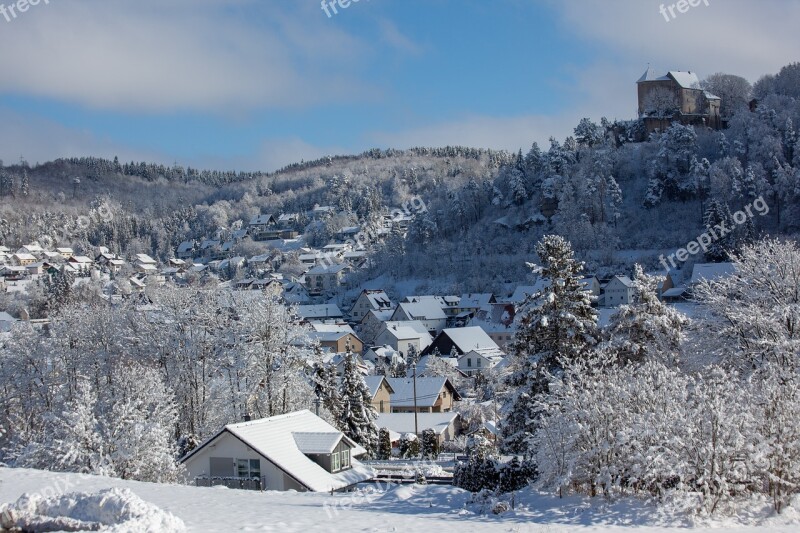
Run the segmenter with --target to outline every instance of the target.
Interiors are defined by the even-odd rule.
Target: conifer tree
[[[506,383],[513,389],[505,406],[507,417],[501,429],[504,449],[516,453],[527,453],[527,441],[535,426],[533,403],[537,396],[547,391],[548,376],[559,371],[564,363],[583,357],[598,342],[597,314],[591,306],[591,298],[581,283],[583,264],[575,259],[571,244],[562,237],[555,235],[546,235],[535,247],[542,264],[541,268],[528,264],[547,281],[545,288],[527,298],[518,312],[522,317],[518,330],[510,347],[513,358],[513,371]]]
[[[378,414],[371,404],[371,395],[363,377],[355,364],[355,355],[351,353],[346,357],[340,389],[341,409],[339,416],[339,426],[345,434],[358,444],[365,448],[370,457],[375,457],[378,450],[378,429],[375,423]]]

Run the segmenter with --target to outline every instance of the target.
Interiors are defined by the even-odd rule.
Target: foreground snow
[[[496,516],[491,513],[491,507],[470,502],[471,495],[454,487],[406,485],[379,491],[369,488],[353,493],[332,495],[315,493],[269,492],[262,493],[215,488],[201,488],[132,482],[109,478],[55,473],[33,470],[0,468],[0,504],[14,502],[24,493],[50,498],[66,493],[82,492],[95,493],[113,488],[121,489],[104,494],[125,501],[131,501],[157,525],[140,526],[137,531],[182,531],[183,523],[188,531],[302,531],[366,531],[370,532],[427,530],[468,532],[487,531],[540,532],[583,531],[626,531],[644,533],[675,530],[693,525],[689,520],[676,518],[650,505],[633,500],[608,503],[601,499],[590,500],[575,497],[562,499],[530,492],[517,496],[516,509]],[[766,504],[736,518],[701,523],[695,531],[723,528],[742,532],[797,531],[800,526],[800,515],[791,507],[781,517],[772,516]],[[152,504],[164,512],[140,502],[127,491]],[[74,496],[61,502],[74,502]],[[487,509],[489,514],[478,514]]]

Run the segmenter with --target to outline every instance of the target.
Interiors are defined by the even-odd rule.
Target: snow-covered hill
[[[531,492],[516,495],[516,510],[497,515],[481,513],[483,505],[471,502],[472,495],[462,490],[450,487],[409,485],[392,487],[382,492],[369,488],[354,493],[336,494],[281,492],[256,492],[143,483],[93,476],[54,473],[34,470],[1,468],[0,473],[0,505],[15,501],[24,493],[37,493],[45,497],[71,492],[96,492],[114,487],[126,489],[183,521],[188,531],[208,532],[257,531],[303,532],[318,531],[350,532],[418,531],[459,532],[509,531],[530,532],[607,531],[646,533],[668,531],[697,526],[693,531],[718,530],[748,532],[797,531],[800,526],[800,515],[791,507],[779,517],[771,516],[768,501],[735,519],[694,524],[686,518],[675,518],[651,505],[634,500],[624,500],[610,503],[598,498],[593,501],[575,497],[561,499]]]

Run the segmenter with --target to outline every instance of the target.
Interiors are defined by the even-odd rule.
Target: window
[[[467,365],[468,367],[472,367],[472,360],[473,359],[469,358],[467,360]]]
[[[236,459],[237,471],[237,477],[249,479],[257,478],[261,478],[260,469],[260,459]]]
[[[480,358],[478,359],[477,360],[477,367],[480,368],[481,366],[481,362],[482,362]]]
[[[331,462],[332,468],[331,468],[333,472],[340,470],[340,456],[338,452],[334,452],[331,456]]]
[[[348,449],[346,450],[342,450],[341,453],[341,467],[344,469],[350,468],[350,450]]]
[[[384,413],[385,411],[384,405],[384,401],[382,400],[380,400],[379,405],[379,411],[380,413]]]

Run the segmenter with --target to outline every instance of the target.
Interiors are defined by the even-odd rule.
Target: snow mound
[[[73,493],[47,498],[37,494],[23,494],[15,503],[0,505],[0,529],[20,528],[24,531],[100,531],[118,533],[162,532],[169,533],[184,532],[186,528],[182,520],[150,503],[143,500],[128,489],[114,488],[92,493]]]

